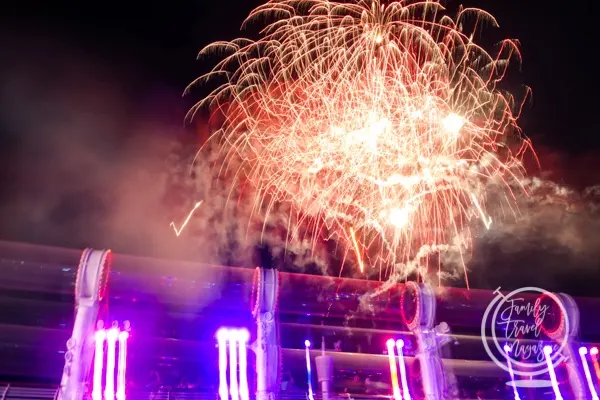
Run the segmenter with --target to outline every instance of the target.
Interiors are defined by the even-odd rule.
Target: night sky
[[[104,244],[122,251],[141,252],[131,229],[126,233],[128,238],[115,243],[108,239],[106,226],[101,227],[101,235],[81,221],[102,214],[105,205],[85,201],[87,190],[91,192],[110,186],[111,176],[105,179],[102,170],[106,169],[121,177],[119,166],[144,168],[146,161],[141,147],[136,144],[135,164],[130,165],[129,146],[150,131],[148,142],[155,141],[157,137],[183,134],[185,112],[203,93],[199,91],[184,99],[181,95],[189,82],[207,69],[207,65],[196,61],[196,54],[206,43],[238,37],[241,22],[258,1],[196,1],[180,0],[172,2],[76,2],[54,1],[40,6],[25,2],[3,6],[0,24],[0,210],[0,239],[36,242],[76,247]],[[598,11],[597,1],[587,0],[574,3],[536,0],[471,0],[463,4],[486,9],[497,18],[501,29],[486,29],[482,41],[491,44],[504,37],[520,39],[523,58],[521,71],[515,68],[508,82],[509,90],[520,93],[525,84],[533,89],[533,97],[525,108],[521,122],[525,134],[534,140],[544,170],[551,170],[553,180],[580,188],[600,182],[598,108],[597,82],[593,73],[597,70],[597,30],[593,29]],[[56,186],[61,188],[70,182],[69,191],[80,182],[87,188],[66,202],[63,195],[58,203],[32,217],[22,204],[39,204]],[[82,208],[81,214],[55,234],[50,222],[61,221],[61,209]],[[79,143],[88,153],[79,159],[82,150],[72,143]]]
[[[198,50],[212,41],[234,38],[239,35],[241,22],[258,1],[180,1],[171,4],[160,2],[102,2],[96,4],[58,1],[50,5],[32,7],[28,5],[3,11],[1,29],[3,41],[8,40],[14,47],[3,51],[3,63],[23,58],[37,45],[37,51],[43,51],[45,45],[63,45],[81,58],[113,72],[115,78],[133,100],[143,102],[151,92],[162,86],[179,94],[192,79],[205,70],[195,59]],[[596,134],[597,106],[596,83],[593,73],[596,68],[597,32],[593,32],[593,16],[597,15],[598,6],[591,0],[569,5],[565,2],[533,0],[507,0],[501,1],[471,0],[467,2],[448,2],[449,8],[461,4],[482,8],[495,16],[500,25],[500,30],[486,29],[482,40],[492,43],[496,38],[509,37],[521,40],[523,57],[522,73],[512,79],[515,91],[519,91],[519,84],[533,87],[533,99],[522,120],[522,125],[527,135],[559,152],[570,155],[593,152],[600,144],[600,135]],[[187,104],[183,101],[176,106],[184,110]]]

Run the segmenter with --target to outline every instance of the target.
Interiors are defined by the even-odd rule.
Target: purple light
[[[219,353],[219,395],[221,400],[228,400],[230,394],[232,400],[249,400],[249,393],[247,375],[247,343],[250,337],[249,332],[245,329],[238,329],[220,328],[216,335],[218,343]],[[227,383],[227,370],[229,366],[229,381]],[[227,350],[229,350],[229,365],[228,364]],[[239,369],[239,378],[238,375],[238,367]]]
[[[221,400],[228,400],[228,389],[226,371],[227,373],[227,354],[226,343],[229,337],[229,330],[222,328],[217,332],[218,347],[219,357],[219,395]]]
[[[511,359],[509,354],[511,351],[510,345],[506,344],[503,346],[505,353],[506,351],[506,358],[510,376],[511,378],[512,385],[513,389],[514,399],[516,400],[520,400],[520,398],[516,385],[514,385],[515,380],[514,377],[514,373],[512,367]]]
[[[102,381],[104,361],[104,344],[106,337],[106,332],[103,328],[95,333],[95,351],[93,381],[92,398],[95,400],[102,400]]]
[[[544,352],[547,365],[552,385],[556,400],[563,400],[563,398],[560,391],[559,386],[551,357],[552,350],[552,346],[544,346],[543,350]]]
[[[598,348],[593,346],[590,350],[590,352],[591,358],[594,366],[595,374],[598,381],[599,383],[600,381],[600,365],[598,361]]]
[[[237,400],[239,394],[238,385],[237,368],[238,364],[237,357],[237,336],[238,336],[236,331],[230,331],[229,344],[229,364],[230,382],[229,380],[231,400]]]
[[[249,339],[249,333],[246,329],[238,331],[239,349],[239,362],[240,384],[239,388],[240,390],[240,396],[242,400],[249,400],[249,392],[247,376],[247,343]]]
[[[311,344],[309,340],[305,340],[305,352],[306,364],[307,372],[308,392],[308,396],[309,400],[314,400],[314,395],[312,387],[311,367],[310,360],[310,344]]]
[[[106,344],[107,342],[106,378],[104,395],[106,400],[114,400],[115,396],[115,379],[116,351],[116,347],[117,341],[119,334],[119,328],[112,328],[108,330]]]
[[[599,400],[598,395],[594,386],[592,379],[591,374],[586,357],[588,353],[588,349],[585,347],[580,347],[579,352],[582,364],[586,378],[587,383],[593,400]]]
[[[387,349],[388,353],[388,359],[390,371],[393,392],[393,396],[395,400],[400,400],[401,398],[398,377],[397,365],[396,364],[394,347],[395,343],[394,339],[389,338],[386,342]]]
[[[117,392],[116,394],[117,400],[126,400],[126,378],[127,356],[127,341],[129,337],[129,332],[125,331],[121,331],[118,336],[119,348],[118,370],[117,377]]]
[[[129,336],[129,331],[121,331],[117,325],[110,329],[100,329],[95,332],[95,340],[94,367],[92,382],[92,396],[93,400],[114,400],[116,395],[117,400],[126,400],[127,343]],[[105,382],[104,393],[102,389],[103,377]],[[126,321],[125,328],[129,330],[129,325]],[[116,394],[115,391],[115,371],[116,373]]]
[[[400,369],[400,373],[402,388],[403,396],[404,400],[411,400],[411,398],[408,386],[407,379],[406,368],[403,353],[404,342],[401,338],[396,341],[396,346],[398,353],[398,358]]]

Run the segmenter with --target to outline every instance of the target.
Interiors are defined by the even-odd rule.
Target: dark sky
[[[141,170],[154,161],[144,159],[144,147],[180,131],[186,110],[200,94],[182,100],[181,95],[186,85],[207,68],[194,59],[201,48],[212,41],[232,39],[240,34],[239,28],[244,18],[259,2],[254,0],[222,1],[190,0],[131,2],[104,1],[100,2],[53,1],[42,5],[25,2],[4,5],[0,19],[0,178],[1,182],[0,201],[5,210],[0,216],[0,238],[75,246],[106,244],[103,234],[69,235],[74,229],[82,229],[80,219],[64,227],[62,239],[50,223],[42,230],[33,218],[12,218],[27,209],[24,205],[34,197],[46,196],[51,190],[38,187],[56,186],[55,178],[60,176],[60,184],[77,195],[69,202],[62,198],[42,213],[45,222],[61,220],[61,210],[79,207],[88,190],[92,192],[111,185],[110,181],[135,167]],[[597,60],[597,30],[593,29],[598,12],[597,2],[586,0],[575,3],[535,0],[469,0],[466,5],[485,9],[497,17],[500,30],[484,30],[483,43],[492,43],[503,37],[519,38],[523,55],[522,69],[510,75],[509,89],[519,92],[525,84],[533,89],[532,101],[525,108],[521,122],[525,134],[532,138],[539,151],[544,169],[552,169],[554,180],[580,186],[600,183],[599,163],[600,147],[598,124]],[[88,205],[81,215],[102,214],[104,206],[100,200],[95,208]],[[126,235],[133,244],[141,240],[129,227]],[[140,149],[139,137],[150,137]],[[108,178],[99,171],[107,169],[114,175]],[[136,149],[138,157],[131,157],[131,148]],[[153,212],[149,200],[145,212]],[[132,183],[129,191],[139,192]]]
[[[108,1],[96,3],[58,1],[47,5],[33,7],[30,3],[24,3],[19,10],[15,3],[3,11],[1,32],[15,43],[25,39],[51,43],[62,43],[102,67],[114,70],[126,88],[135,92],[134,97],[141,100],[158,85],[164,85],[178,93],[203,69],[194,59],[198,49],[213,41],[232,38],[238,34],[241,21],[258,2],[254,0],[220,1],[196,1],[181,0],[172,3],[158,2],[120,2]],[[591,152],[600,145],[600,135],[596,134],[598,100],[593,72],[596,68],[597,31],[593,30],[599,6],[591,0],[580,1],[570,5],[566,2],[534,0],[470,0],[464,4],[489,10],[497,19],[501,27],[499,31],[487,30],[485,39],[504,36],[521,40],[524,60],[522,74],[513,79],[515,85],[525,84],[533,88],[533,100],[522,121],[526,133],[558,151],[571,154]],[[32,51],[26,46],[3,52],[2,61],[24,56],[20,52]],[[448,2],[449,7],[459,3]]]
[[[196,1],[180,0],[170,4],[162,2],[112,2],[90,3],[58,1],[48,5],[34,7],[24,2],[21,9],[3,10],[2,32],[17,41],[25,37],[62,42],[80,51],[95,62],[123,73],[123,79],[130,80],[130,88],[140,89],[139,85],[166,84],[178,92],[202,70],[194,60],[196,52],[203,46],[215,40],[229,39],[239,34],[240,22],[259,1]],[[597,34],[592,30],[598,7],[592,0],[581,1],[568,6],[566,2],[534,0],[507,0],[501,1],[471,0],[465,4],[489,10],[497,19],[501,27],[500,31],[486,30],[486,34],[517,38],[521,41],[524,60],[522,74],[516,82],[526,84],[534,88],[532,108],[525,113],[524,126],[530,136],[542,135],[547,143],[565,151],[586,151],[599,143],[598,135],[592,134],[597,106],[592,70],[596,68],[594,51],[597,46]],[[4,52],[2,59],[20,56]],[[145,94],[139,91],[140,98]]]

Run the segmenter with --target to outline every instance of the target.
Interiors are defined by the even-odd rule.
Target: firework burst
[[[501,41],[497,54],[492,56],[472,40],[481,22],[496,23],[492,16],[478,9],[460,9],[455,19],[444,15],[444,8],[436,1],[400,1],[384,5],[380,1],[343,3],[321,0],[273,0],[253,11],[246,22],[267,21],[258,40],[240,39],[208,45],[201,54],[218,52],[226,54],[213,70],[195,82],[222,80],[220,85],[192,109],[192,114],[202,107],[218,108],[226,118],[215,136],[227,156],[243,159],[240,171],[258,188],[257,207],[285,201],[314,228],[310,231],[338,238],[356,253],[357,265],[406,274],[416,264],[411,261],[450,248],[469,249],[473,218],[480,219],[478,226],[488,227],[491,222],[485,196],[490,185],[505,187],[503,197],[510,201],[512,182],[518,182],[522,173],[520,156],[529,143],[521,139],[516,122],[522,107],[498,88],[510,60],[520,57],[515,41]]]

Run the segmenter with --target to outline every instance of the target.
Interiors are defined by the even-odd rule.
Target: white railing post
[[[94,351],[93,335],[95,326],[98,319],[99,306],[104,296],[109,274],[110,258],[111,254],[110,250],[101,250],[85,249],[82,254],[75,283],[75,292],[76,314],[71,338],[67,342],[67,349],[61,382],[61,386],[58,396],[58,400],[81,400],[86,392],[86,385]]]

